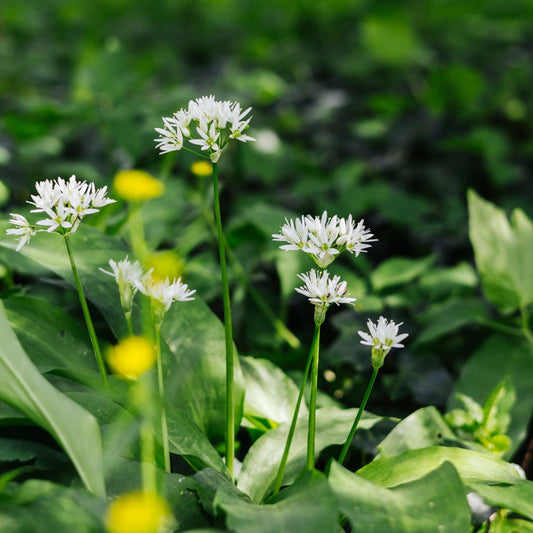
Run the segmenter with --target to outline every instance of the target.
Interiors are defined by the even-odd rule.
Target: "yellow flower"
[[[146,201],[161,196],[164,192],[165,188],[163,183],[146,172],[139,170],[124,170],[117,173],[114,178],[113,183],[115,191],[122,199],[133,202],[138,201]]]
[[[185,266],[184,262],[176,252],[172,250],[165,250],[161,251],[157,251],[149,255],[144,262],[145,269],[148,270],[153,269],[152,277],[159,280],[179,278],[183,277],[185,270]]]
[[[143,337],[133,336],[123,340],[117,345],[109,349],[107,356],[108,362],[113,372],[122,377],[130,379],[138,379],[143,373],[152,368],[156,360],[156,356],[153,344]]]
[[[193,163],[190,168],[192,173],[199,177],[204,177],[212,175],[212,164],[207,161],[200,160]]]
[[[173,517],[166,501],[155,493],[144,493],[139,491],[125,494],[120,496],[112,502],[108,509],[105,520],[106,529],[110,533],[160,533],[164,531],[169,531],[175,521]]]

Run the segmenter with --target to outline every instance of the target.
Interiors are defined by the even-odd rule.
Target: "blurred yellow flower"
[[[155,252],[149,255],[144,262],[145,269],[148,270],[153,269],[152,278],[164,280],[163,279],[167,278],[171,279],[184,277],[183,276],[185,269],[185,263],[175,251],[171,250],[164,250]]]
[[[117,173],[114,178],[113,183],[115,191],[122,199],[133,202],[138,201],[146,201],[161,196],[164,192],[165,188],[163,182],[155,178],[146,172],[139,170],[124,170]]]
[[[212,175],[212,165],[210,162],[202,160],[193,162],[190,169],[193,174],[199,177],[204,177]]]
[[[145,338],[138,336],[132,336],[124,339],[117,345],[109,349],[107,353],[107,359],[112,371],[122,377],[130,379],[137,379],[145,372],[154,366],[156,359],[156,355],[153,344]]]
[[[162,533],[170,530],[175,521],[168,505],[164,499],[154,493],[144,493],[139,491],[125,494],[120,496],[112,502],[108,509],[105,520],[106,529],[110,533]]]

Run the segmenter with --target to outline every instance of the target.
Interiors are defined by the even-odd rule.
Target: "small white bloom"
[[[163,316],[169,309],[172,303],[176,301],[190,301],[195,299],[192,296],[197,290],[188,290],[188,285],[181,282],[181,278],[175,279],[171,281],[167,278],[163,280],[153,277],[152,270],[146,273],[136,285],[139,290],[151,299],[153,306],[157,320],[162,321]]]
[[[13,235],[19,235],[16,251],[19,251],[23,246],[29,242],[31,237],[35,235],[36,231],[32,227],[24,216],[18,214],[12,213],[10,215],[12,218],[8,221],[15,226],[15,228],[10,228],[6,230],[6,234]]]
[[[360,343],[372,347],[372,363],[375,368],[381,367],[385,357],[392,348],[402,348],[405,346],[401,342],[409,335],[406,333],[398,335],[399,326],[404,323],[395,324],[395,321],[389,321],[380,315],[376,325],[369,319],[367,325],[369,333],[362,331],[358,331],[359,336],[363,339]]]
[[[98,269],[102,272],[115,278],[116,283],[118,284],[121,301],[122,306],[126,312],[131,312],[133,305],[133,299],[137,291],[143,275],[143,269],[141,265],[138,261],[130,262],[127,255],[122,261],[116,262],[113,260],[108,260],[112,271],[107,271],[102,268]]]
[[[295,220],[285,220],[285,225],[281,227],[280,234],[273,234],[273,241],[284,241],[288,243],[279,247],[285,251],[298,249],[312,256],[317,265],[321,268],[326,268],[342,251],[347,250],[357,256],[363,251],[370,246],[369,242],[375,241],[370,231],[366,229],[362,219],[356,226],[351,215],[346,219],[335,216],[328,218],[326,210],[321,217],[308,215]]]
[[[310,302],[314,305],[328,308],[332,304],[353,304],[357,299],[347,296],[347,285],[346,281],[341,281],[340,276],[336,275],[330,279],[328,271],[317,272],[313,268],[309,273],[297,275],[305,284],[304,286],[294,289],[298,292],[308,297]]]
[[[65,206],[61,200],[53,209],[49,208],[45,208],[44,211],[49,217],[49,218],[38,221],[37,225],[48,227],[45,231],[52,232],[60,227],[68,230],[72,228],[72,223],[69,219],[72,213]]]
[[[172,117],[163,117],[163,128],[154,128],[159,135],[155,140],[157,149],[163,154],[172,151],[177,151],[183,148],[185,138],[193,145],[199,146],[201,151],[207,151],[212,162],[217,162],[223,149],[230,139],[235,139],[244,142],[256,140],[244,133],[249,126],[251,118],[246,118],[251,108],[242,111],[240,104],[236,102],[224,101],[217,101],[213,95],[202,97],[189,101],[188,106],[175,112]]]

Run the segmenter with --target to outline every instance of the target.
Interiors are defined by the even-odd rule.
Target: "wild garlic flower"
[[[149,270],[141,279],[137,284],[137,288],[144,294],[149,297],[152,303],[152,308],[155,319],[161,324],[165,313],[169,310],[172,303],[176,301],[190,301],[195,299],[192,296],[197,290],[189,290],[187,284],[181,282],[181,278],[170,281],[168,277],[162,280],[153,276],[153,271]]]
[[[199,146],[200,150],[208,153],[212,162],[217,162],[223,149],[230,139],[236,139],[242,142],[255,141],[253,137],[249,136],[244,133],[248,128],[251,117],[246,118],[251,108],[243,110],[238,102],[218,101],[212,95],[191,100],[186,109],[183,108],[174,113],[172,117],[163,117],[163,128],[154,128],[160,136],[155,140],[160,154],[183,149],[185,140],[194,145]]]
[[[11,228],[5,231],[9,234],[21,235],[17,251],[29,242],[31,236],[38,232],[56,232],[67,235],[76,231],[82,219],[87,215],[98,212],[99,208],[116,201],[107,197],[107,187],[96,189],[94,183],[88,183],[84,181],[78,181],[74,175],[67,181],[60,178],[56,180],[46,180],[35,183],[37,194],[31,196],[32,200],[27,202],[35,207],[31,213],[44,213],[47,217],[32,225],[21,215],[11,214],[12,218],[9,222],[19,227],[15,229]]]
[[[17,227],[14,228],[10,228],[6,230],[6,234],[11,235],[19,235],[16,251],[19,251],[23,246],[29,242],[30,238],[36,234],[36,230],[33,228],[25,217],[19,214],[11,213],[10,216],[12,217],[9,221],[9,223]]]
[[[143,276],[143,269],[141,265],[138,261],[130,262],[127,255],[122,261],[116,262],[113,259],[108,261],[112,271],[107,271],[102,268],[98,269],[106,274],[114,277],[117,284],[118,284],[122,308],[126,314],[131,313],[133,306],[133,299]]]
[[[320,268],[325,268],[344,250],[354,253],[356,257],[370,247],[370,243],[378,239],[372,239],[373,235],[364,225],[364,219],[356,224],[350,214],[347,219],[334,216],[329,218],[325,210],[321,217],[303,216],[297,219],[285,220],[285,224],[281,228],[279,234],[272,235],[274,241],[279,241],[289,243],[279,247],[283,250],[300,250],[310,255]]]
[[[331,304],[353,304],[357,299],[347,296],[347,285],[346,281],[341,281],[340,276],[335,275],[331,279],[327,270],[320,272],[313,269],[306,274],[299,274],[298,277],[306,284],[294,290],[308,297],[310,303],[316,306],[315,311],[315,321],[316,325],[320,325],[324,321],[326,311]]]
[[[405,346],[400,342],[408,336],[408,333],[398,334],[399,327],[404,323],[395,324],[394,320],[389,322],[386,318],[380,316],[376,325],[369,319],[367,325],[369,333],[362,331],[358,331],[359,336],[363,339],[360,343],[372,347],[372,363],[375,368],[380,368],[383,364],[385,357],[392,348],[401,348]]]

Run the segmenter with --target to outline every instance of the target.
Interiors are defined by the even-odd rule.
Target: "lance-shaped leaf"
[[[43,377],[29,359],[8,323],[2,302],[0,302],[0,373],[0,399],[21,411],[37,424],[50,432],[60,444],[71,459],[87,489],[101,496],[105,494],[101,440],[99,428],[95,418],[85,410],[56,389]]]

